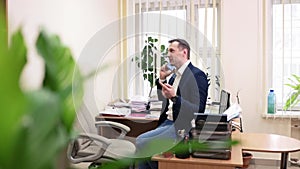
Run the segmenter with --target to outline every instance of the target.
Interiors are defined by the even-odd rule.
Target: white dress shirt
[[[183,64],[178,70],[175,70],[176,77],[175,78],[173,85],[172,85],[176,94],[178,87],[178,86],[181,79],[181,77],[183,73],[187,67],[190,62],[190,60],[189,60]],[[172,107],[174,105],[171,103],[173,103],[169,98],[169,101],[168,112],[165,113],[169,116],[166,118],[172,121],[173,121]]]

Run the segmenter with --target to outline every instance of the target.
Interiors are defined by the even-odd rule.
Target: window
[[[271,19],[271,26],[268,30],[271,32],[269,41],[271,46],[270,53],[270,62],[272,65],[270,68],[271,75],[268,77],[272,77],[270,87],[274,88],[276,94],[277,100],[277,107],[278,113],[284,113],[282,110],[288,98],[292,95],[292,89],[285,84],[292,82],[288,79],[292,77],[292,74],[300,75],[300,10],[300,0],[287,0],[283,1],[275,0],[271,0],[271,5],[272,16],[268,16],[269,19]],[[300,110],[300,104],[298,103],[297,105],[289,109],[289,111]]]
[[[154,14],[159,15],[159,14],[172,17],[178,18],[178,20],[186,21],[186,10],[182,9],[178,9],[176,10],[169,10],[157,11],[153,11],[143,12],[143,18],[148,18],[143,20],[143,26],[146,27],[147,27],[155,23],[155,20],[151,20],[151,17],[145,17],[148,16],[146,15],[151,16],[151,14]],[[171,39],[166,36],[163,36],[159,37],[156,35],[157,38],[160,38],[160,42],[161,44],[168,45],[168,41]],[[185,30],[185,26],[184,28],[183,25],[179,24],[176,24],[176,32],[179,31]],[[170,24],[166,23],[165,22],[166,26],[165,24],[166,27],[170,26],[171,22]],[[144,42],[145,41],[142,41],[143,43],[142,47],[143,46],[145,45]],[[160,26],[158,25],[153,25],[156,26]],[[167,27],[166,29],[168,29]]]
[[[145,45],[145,40],[150,36],[159,39],[159,44],[169,46],[168,41],[173,38],[178,38],[176,37],[187,39],[191,45],[191,41],[195,42],[197,47],[196,48],[192,48],[191,55],[192,62],[197,66],[208,73],[210,79],[210,88],[209,97],[212,97],[215,101],[219,99],[221,84],[220,80],[219,55],[220,43],[219,39],[220,35],[220,0],[203,0],[191,1],[174,0],[176,1],[166,0],[159,1],[153,0],[131,0],[128,6],[128,12],[136,16],[135,25],[136,36],[132,37],[127,40],[128,48],[127,55],[133,57],[138,55]],[[142,74],[137,65],[129,66],[130,83],[128,96],[139,95],[148,96],[151,88],[148,82],[144,80]],[[192,28],[202,33],[206,38],[194,36]],[[160,66],[159,61],[157,65],[151,65],[158,69]],[[135,62],[131,64],[138,64]]]

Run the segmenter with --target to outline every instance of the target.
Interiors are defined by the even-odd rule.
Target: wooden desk
[[[242,167],[243,165],[242,153],[242,149],[240,145],[237,145],[232,147],[231,158],[230,160],[207,159],[203,158],[195,158],[191,157],[187,159],[179,159],[175,157],[169,158],[165,158],[160,155],[156,155],[152,157],[153,162],[154,161],[158,161],[159,163],[159,169],[234,169],[237,167]]]
[[[95,119],[96,121],[105,120],[117,122],[121,123],[128,126],[131,130],[127,135],[128,137],[132,137],[136,138],[139,135],[145,132],[153,129],[156,128],[156,127],[158,123],[158,118],[152,118],[138,117],[128,116],[124,117],[108,116],[103,116],[99,115],[95,117]],[[102,132],[104,132],[107,134],[103,134],[107,136],[108,133],[113,133],[112,131],[108,131],[108,129],[106,132],[102,130]]]
[[[241,145],[243,150],[253,151],[260,152],[277,153],[281,153],[281,163],[280,168],[282,169],[286,169],[287,167],[288,155],[289,152],[293,152],[300,151],[300,141],[296,139],[289,137],[273,134],[252,133],[235,133],[235,138],[240,140],[241,141]]]

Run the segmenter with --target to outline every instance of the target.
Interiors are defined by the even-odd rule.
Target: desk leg
[[[282,152],[281,155],[281,164],[280,169],[287,169],[287,164],[288,156],[288,152]]]

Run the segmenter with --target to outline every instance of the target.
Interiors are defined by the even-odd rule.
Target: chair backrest
[[[71,163],[90,162],[93,164],[97,163],[98,164],[119,160],[123,158],[127,158],[133,156],[135,152],[136,148],[134,144],[129,141],[124,139],[125,135],[130,131],[130,128],[122,124],[116,122],[108,121],[99,121],[95,123],[95,127],[105,127],[109,126],[116,129],[120,130],[120,134],[118,138],[112,139],[105,137],[101,135],[90,133],[82,133],[72,140],[68,146],[67,155]]]

